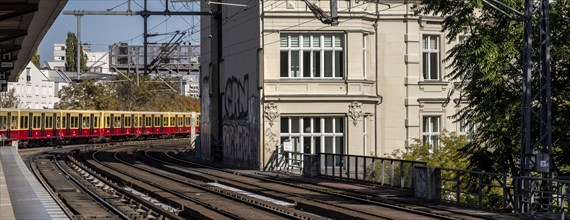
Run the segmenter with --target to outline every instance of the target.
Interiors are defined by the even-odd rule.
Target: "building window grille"
[[[340,78],[344,77],[344,52],[343,48],[344,42],[343,35],[339,34],[282,34],[280,38],[280,77],[285,78]]]
[[[440,80],[439,73],[440,66],[439,45],[439,36],[429,35],[425,35],[423,38],[423,75],[425,80]]]
[[[422,134],[423,142],[430,145],[432,150],[438,148],[439,146],[440,124],[440,117],[438,116],[424,116],[423,119],[423,130]]]

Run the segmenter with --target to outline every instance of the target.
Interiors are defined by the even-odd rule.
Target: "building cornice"
[[[264,98],[267,101],[272,101],[278,103],[281,101],[290,102],[307,102],[309,101],[313,103],[320,102],[351,102],[358,101],[363,103],[370,104],[374,103],[376,104],[382,102],[382,97],[370,96],[349,95],[337,96],[339,95],[319,94],[318,95],[312,94],[307,95],[305,94],[280,94],[278,95],[265,95]]]

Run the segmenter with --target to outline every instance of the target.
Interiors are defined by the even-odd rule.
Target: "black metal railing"
[[[411,189],[412,185],[412,169],[414,166],[421,165],[426,166],[425,162],[386,158],[367,156],[340,154],[324,153],[320,153],[320,174],[321,176],[368,182],[387,186]]]

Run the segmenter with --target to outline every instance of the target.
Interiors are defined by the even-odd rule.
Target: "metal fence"
[[[412,184],[412,167],[419,165],[426,165],[425,162],[403,160],[397,159],[342,154],[320,153],[318,155],[320,159],[320,174],[321,176],[361,181],[369,182],[386,186],[405,188],[411,189]]]
[[[514,210],[514,201],[515,187],[513,184],[513,180],[509,175],[474,171],[443,168],[437,167],[439,171],[440,186],[437,188],[440,193],[439,197],[441,200],[463,205],[500,210]]]
[[[303,159],[305,154],[303,153],[295,152],[283,151],[280,163],[280,171],[296,174],[302,174],[303,168]]]
[[[430,170],[433,179],[429,179],[420,180],[435,185],[430,187],[434,187],[436,194],[433,199],[437,199],[461,205],[494,210],[510,212],[514,211],[535,216],[562,219],[567,219],[569,214],[570,180],[549,179],[533,177],[514,177],[504,174],[452,169],[437,167],[430,168],[419,166],[415,170]],[[517,187],[524,181],[528,181],[526,185],[532,186],[524,191],[516,191]],[[416,178],[416,185],[423,184]]]

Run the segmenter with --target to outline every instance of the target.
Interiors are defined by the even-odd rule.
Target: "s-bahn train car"
[[[179,136],[189,136],[193,127],[199,134],[199,113],[181,112],[146,112],[124,111],[98,111],[76,110],[43,110],[21,109],[0,109],[0,141],[4,144],[14,141],[18,141],[25,146],[43,146],[73,143],[80,143],[121,140],[130,140],[154,138],[163,138]]]

